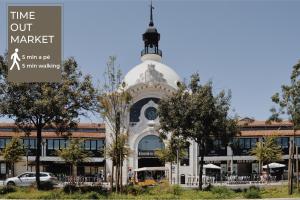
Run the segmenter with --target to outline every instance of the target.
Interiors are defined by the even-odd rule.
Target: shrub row
[[[82,193],[82,194],[91,192],[96,193],[102,194],[103,195],[107,195],[107,190],[106,190],[101,186],[81,186],[79,187],[75,185],[72,184],[68,184],[63,187],[63,191],[66,193],[72,193],[77,192]]]

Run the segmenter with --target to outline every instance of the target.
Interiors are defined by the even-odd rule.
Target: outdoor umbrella
[[[286,165],[278,163],[271,163],[267,165],[264,165],[263,168],[265,169],[269,167],[270,169],[275,168],[281,168],[286,166]]]
[[[202,166],[204,167],[202,168],[211,169],[220,169],[222,168],[218,166],[213,164],[207,164]]]

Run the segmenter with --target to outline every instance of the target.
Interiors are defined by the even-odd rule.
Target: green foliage
[[[182,194],[183,190],[181,186],[176,184],[174,185],[172,185],[171,189],[171,193],[178,196],[178,195]]]
[[[216,199],[226,199],[231,198],[234,194],[234,192],[230,189],[226,187],[222,186],[220,187],[213,187],[211,190],[212,193],[214,194]]]
[[[63,187],[63,191],[66,193],[70,193],[68,194],[73,193],[79,191],[79,188],[75,186],[77,185],[72,184],[68,184]]]
[[[252,148],[250,152],[253,156],[255,156],[257,160],[264,163],[268,163],[273,161],[277,161],[282,159],[282,155],[283,153],[281,147],[277,144],[276,139],[276,137],[271,136],[267,136],[263,138],[263,140],[256,143],[255,147]]]
[[[191,139],[198,143],[200,151],[201,163],[199,172],[199,176],[202,177],[203,161],[206,149],[206,145],[214,140],[219,139],[223,145],[227,145],[231,138],[238,133],[237,119],[229,117],[230,103],[231,96],[230,92],[227,94],[223,91],[214,96],[211,82],[203,85],[200,84],[200,78],[198,74],[191,75],[191,80],[189,85],[181,84],[178,90],[174,94],[162,99],[159,104],[158,113],[160,120],[161,135],[166,135],[171,132],[175,137],[181,137],[187,139]],[[198,187],[202,187],[201,182]],[[200,177],[200,182],[203,180]]]
[[[54,186],[52,182],[48,181],[42,181],[40,184],[40,189],[43,190],[47,191],[48,190],[53,190],[54,188]]]
[[[29,135],[32,131],[36,131],[37,137],[37,152],[41,152],[42,131],[46,127],[55,129],[57,133],[66,133],[70,134],[70,130],[77,127],[79,116],[88,116],[88,111],[96,111],[98,107],[98,103],[97,99],[98,93],[92,83],[92,79],[90,75],[84,76],[80,70],[74,58],[67,59],[63,64],[62,69],[62,81],[59,83],[13,83],[8,81],[7,76],[7,59],[0,56],[0,85],[0,114],[14,120],[17,127]],[[36,171],[38,175],[40,167],[39,164],[40,156],[38,153],[36,156]],[[36,175],[38,187],[40,182],[39,175],[37,177]]]
[[[144,187],[136,185],[131,185],[127,186],[125,189],[124,187],[124,191],[126,194],[130,194],[135,196],[140,195],[146,192],[146,189]]]
[[[193,189],[187,189],[181,188],[182,190],[177,196],[172,190],[172,186],[165,184],[161,187],[157,186],[149,188],[136,187],[141,192],[131,193],[127,192],[124,194],[110,193],[106,195],[102,195],[102,193],[95,191],[86,190],[85,193],[78,191],[71,193],[62,191],[64,189],[54,189],[50,191],[37,191],[34,187],[28,188],[15,188],[15,190],[5,194],[1,194],[1,198],[8,199],[101,199],[99,198],[106,199],[220,199],[224,196],[224,199],[241,199],[248,198],[244,195],[250,191],[252,198],[256,198],[253,191],[258,189],[254,188],[249,189],[244,192],[234,192],[230,189],[216,188],[212,188],[213,191],[201,191]],[[287,195],[287,185],[269,188],[261,189],[260,192],[261,198],[285,198],[292,197],[299,198],[300,194],[296,193],[292,195]],[[135,194],[140,193],[137,195]]]
[[[98,99],[100,104],[100,112],[104,119],[108,127],[111,131],[109,136],[112,140],[111,144],[107,145],[106,153],[112,160],[112,170],[116,165],[116,171],[119,172],[124,160],[129,153],[129,149],[126,144],[128,128],[128,120],[127,116],[131,103],[132,98],[126,87],[126,83],[122,82],[123,78],[120,68],[116,66],[116,57],[111,56],[108,61],[106,70],[104,76],[105,82],[101,89],[101,94]],[[122,178],[120,173],[116,173],[116,191],[121,186],[118,180]],[[113,185],[114,178],[114,174],[115,173],[111,172],[111,185]]]
[[[76,138],[74,138],[70,140],[70,144],[65,148],[61,150],[57,150],[58,156],[65,160],[66,162],[71,163],[73,167],[78,165],[78,163],[80,163],[84,161],[89,157],[89,153],[88,153],[82,148],[82,144],[83,140]]]
[[[60,133],[67,131],[70,128],[74,128],[78,121],[77,120],[78,116],[87,114],[86,111],[96,110],[97,106],[97,91],[93,86],[91,76],[83,76],[74,58],[70,58],[64,62],[62,69],[62,79],[61,83],[26,83],[16,84],[8,81],[5,75],[0,82],[0,106],[1,114],[15,120],[17,126],[26,132],[30,132],[34,128],[40,129],[46,127],[44,126],[55,128]],[[7,62],[0,62],[0,68],[7,69]]]
[[[125,134],[120,134],[108,145],[107,145],[106,149],[106,153],[107,157],[111,158],[116,164],[118,160],[119,159],[121,158],[123,161],[131,153],[130,149],[127,144],[128,136]]]
[[[269,117],[269,122],[274,121],[281,121],[280,115],[288,115],[290,120],[293,124],[294,128],[294,130],[299,130],[300,128],[300,61],[295,65],[294,64],[293,68],[292,72],[290,76],[290,85],[282,85],[281,88],[281,95],[280,93],[276,93],[271,97],[273,102],[278,105],[278,109],[274,107],[270,110],[272,114],[270,118]]]
[[[261,198],[261,196],[260,189],[256,187],[252,186],[250,188],[245,191],[243,195],[245,197],[243,198],[250,199],[257,199]]]
[[[16,192],[16,188],[11,186],[3,186],[5,187],[1,187],[0,190],[0,194],[2,195],[14,192]]]
[[[177,156],[177,148],[179,151],[179,159],[181,159],[185,157],[186,156],[186,152],[185,150],[189,145],[189,143],[184,140],[184,139],[173,136],[172,136],[169,142],[164,149],[160,149],[155,151],[155,155],[162,161],[164,162],[168,162],[173,163],[171,162],[176,162]]]
[[[81,186],[79,189],[81,194],[82,193],[96,192],[103,195],[107,195],[107,191],[101,186]]]
[[[99,199],[99,194],[96,192],[90,192],[85,195],[85,199]]]
[[[23,155],[24,155],[24,151],[23,146],[19,138],[17,137],[13,137],[11,141],[6,145],[2,152],[3,157],[5,161],[11,164],[15,163],[21,160]]]

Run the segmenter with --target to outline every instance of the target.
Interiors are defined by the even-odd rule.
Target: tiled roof
[[[72,131],[72,137],[89,138],[105,138],[105,125],[100,123],[99,124],[95,123],[80,123],[82,124],[78,124],[78,129]],[[16,132],[15,128],[16,128],[15,124],[11,123],[0,123],[0,137],[11,137],[16,135],[21,136],[25,136],[25,133],[21,131],[17,132]],[[62,135],[50,130],[50,131],[46,129],[46,130],[42,132],[43,137],[45,138],[49,138],[62,137]],[[36,136],[36,132],[34,130],[30,133],[30,137],[34,137]]]
[[[292,123],[288,121],[266,123],[266,121],[260,120],[252,120],[247,118],[239,121],[238,124],[241,128],[240,137],[247,136],[247,137],[252,136],[278,135],[292,136],[294,133],[292,129]],[[78,129],[72,132],[72,137],[77,137],[98,138],[105,138],[105,123],[78,123]],[[0,137],[8,137],[12,136],[16,134],[13,129],[13,128],[17,127],[12,123],[0,123]],[[62,137],[54,131],[50,131],[46,129],[43,133],[43,137],[47,138],[58,137]],[[36,134],[33,130],[30,136],[32,137],[36,136]],[[20,132],[19,135],[24,137],[24,133]],[[300,135],[300,130],[296,132],[296,135]],[[12,128],[12,131],[8,130]]]

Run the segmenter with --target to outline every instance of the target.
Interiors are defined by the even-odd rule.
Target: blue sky
[[[289,83],[289,78],[293,65],[297,63],[300,57],[300,28],[299,24],[300,14],[299,10],[300,1],[257,0],[249,1],[236,0],[228,1],[199,1],[162,1],[154,0],[154,23],[161,35],[160,48],[163,52],[163,62],[174,69],[183,79],[188,77],[195,72],[199,72],[203,82],[213,80],[215,91],[232,89],[232,106],[237,114],[242,117],[252,117],[259,120],[267,119],[270,115],[269,109],[273,106],[270,98],[275,92],[280,90],[280,86],[285,83]],[[84,73],[89,73],[93,75],[95,83],[101,82],[107,59],[111,55],[115,55],[124,73],[128,72],[131,68],[140,63],[140,52],[143,48],[142,33],[146,30],[149,20],[149,1],[98,1],[94,0],[60,1],[49,0],[42,3],[62,3],[64,7],[64,57],[74,56]],[[6,3],[38,3],[43,1],[16,1],[0,0],[0,51],[2,55],[6,48]],[[93,116],[92,121],[97,122],[97,118]],[[87,118],[82,121],[89,121]]]

